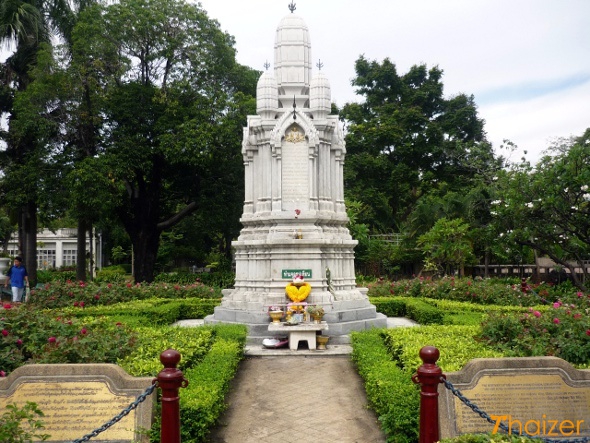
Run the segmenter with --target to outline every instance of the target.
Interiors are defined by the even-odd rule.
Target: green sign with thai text
[[[302,275],[304,279],[307,279],[312,278],[312,270],[310,269],[283,269],[282,272],[282,278],[285,279],[293,279],[294,276],[298,274]]]

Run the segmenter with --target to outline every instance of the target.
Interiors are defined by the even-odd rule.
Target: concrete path
[[[221,418],[218,426],[212,431],[209,441],[215,443],[380,443],[386,441],[374,412],[369,410],[362,380],[356,371],[350,358],[351,346],[345,339],[333,344],[328,343],[325,351],[301,349],[292,352],[288,348],[276,349],[265,349],[258,341],[249,341],[245,350],[245,357],[233,381],[228,400],[229,408]],[[415,326],[415,322],[405,318],[388,318],[387,328]],[[202,325],[202,320],[184,320],[176,324],[180,326],[191,327]]]
[[[220,420],[220,425],[213,430],[209,441],[213,443],[362,443],[380,443],[386,441],[375,415],[368,407],[363,384],[349,357],[303,356],[249,357],[242,361],[237,376],[233,381],[228,401],[229,408]]]

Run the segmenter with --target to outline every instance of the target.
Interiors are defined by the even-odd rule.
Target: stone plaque
[[[130,376],[118,366],[109,364],[56,364],[54,365],[26,365],[17,369],[6,378],[0,380],[0,409],[3,413],[7,404],[16,403],[20,408],[28,401],[35,402],[45,416],[41,419],[46,427],[41,433],[50,435],[49,442],[69,442],[80,438],[100,427],[129,406],[141,394],[152,384],[153,378],[135,378]],[[112,443],[135,442],[149,442],[149,438],[144,431],[150,430],[156,391],[151,395],[134,410],[107,430],[94,437],[91,441]]]
[[[291,142],[284,143],[282,147],[282,193],[283,209],[306,209],[309,201],[309,161],[308,148],[305,142],[300,141],[295,143]]]
[[[516,432],[552,439],[583,437],[590,437],[590,370],[577,370],[562,359],[551,357],[530,358],[476,359],[471,361],[459,372],[446,374],[447,379],[469,400],[492,417],[495,423],[490,423],[468,407],[441,383],[439,387],[439,413],[441,438],[453,437],[460,434],[488,432],[505,433],[497,426],[502,423],[510,427]]]

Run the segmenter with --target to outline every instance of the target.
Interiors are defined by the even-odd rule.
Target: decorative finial
[[[296,120],[296,103],[295,96],[294,94],[293,109],[293,119]]]
[[[322,60],[318,59],[318,63],[315,65],[317,66],[319,71],[321,71],[321,70],[324,65],[321,61]]]
[[[296,5],[292,0],[291,2],[288,6],[288,7],[291,12],[291,14],[292,12],[293,14],[296,9]]]
[[[268,59],[264,64],[263,66],[265,67],[265,68],[267,72],[270,66],[271,66],[269,62],[268,63]]]

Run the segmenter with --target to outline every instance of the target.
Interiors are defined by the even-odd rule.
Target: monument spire
[[[293,14],[296,9],[296,5],[292,0],[291,2],[288,6],[288,7],[291,12],[291,14],[292,12]]]

